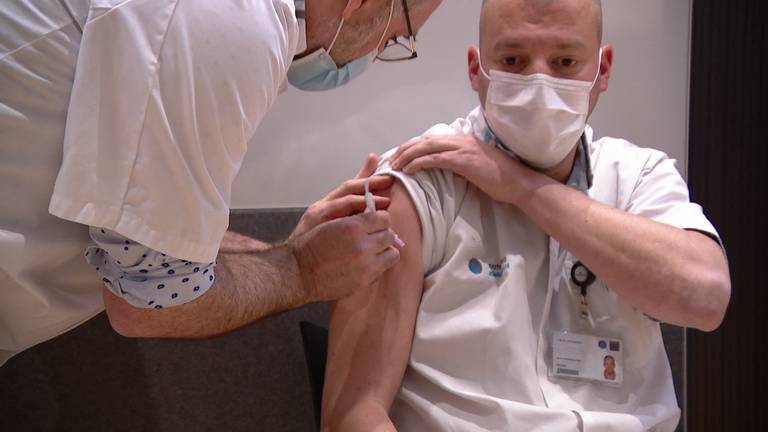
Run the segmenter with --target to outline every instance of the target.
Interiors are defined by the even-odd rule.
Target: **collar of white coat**
[[[593,179],[593,175],[589,151],[594,135],[593,129],[587,124],[581,137],[573,168],[569,177],[566,182],[567,185],[586,194],[592,185]],[[510,153],[495,136],[488,126],[481,107],[477,107],[466,119],[471,123],[472,131],[476,138],[487,144],[494,145],[506,153]]]
[[[307,48],[306,18],[306,11],[305,0],[294,0],[295,10],[295,15],[297,19],[299,28],[299,37],[298,44],[297,48],[295,52],[300,53],[304,52]]]

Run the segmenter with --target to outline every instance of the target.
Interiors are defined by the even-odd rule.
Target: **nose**
[[[553,73],[548,60],[544,58],[532,58],[526,66],[523,71],[523,75],[544,74],[548,75],[552,75]]]

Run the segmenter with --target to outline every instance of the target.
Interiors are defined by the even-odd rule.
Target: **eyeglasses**
[[[383,50],[376,58],[381,61],[388,62],[393,62],[414,59],[418,57],[416,50],[416,38],[413,32],[407,4],[406,0],[402,0],[403,8],[408,30],[408,38],[395,36],[387,41]]]

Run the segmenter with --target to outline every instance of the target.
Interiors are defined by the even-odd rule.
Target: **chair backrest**
[[[321,407],[328,341],[328,331],[325,327],[319,326],[307,321],[301,321],[300,327],[308,373],[312,395],[317,431],[320,427],[321,415]]]

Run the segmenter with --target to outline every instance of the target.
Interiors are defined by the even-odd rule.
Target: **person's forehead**
[[[486,0],[481,31],[495,43],[497,41],[508,44],[524,44],[531,42],[526,39],[546,38],[551,44],[565,46],[584,43],[594,37],[597,26],[597,15],[593,0]]]

